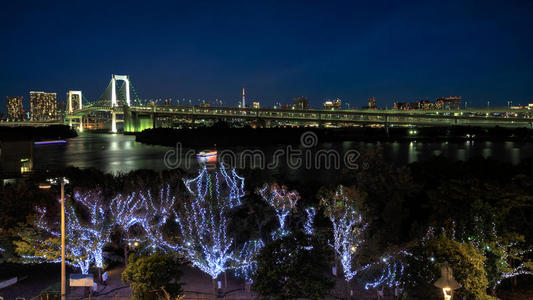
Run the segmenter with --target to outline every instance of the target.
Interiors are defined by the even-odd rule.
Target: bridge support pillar
[[[390,126],[388,120],[388,115],[385,115],[385,127],[387,139],[389,136],[389,128]]]
[[[118,132],[117,131],[116,122],[116,113],[114,112],[110,113],[112,114],[111,132],[114,133]]]
[[[72,117],[69,117],[69,127],[73,128],[72,127]]]
[[[79,129],[80,132],[84,131],[83,130],[83,116],[80,116]]]
[[[124,126],[124,132],[134,132],[135,130],[135,125],[134,121],[133,116],[134,113],[128,108],[130,107],[124,107]]]
[[[320,113],[318,113],[318,124],[319,128],[323,128],[324,125],[322,119],[322,114]]]
[[[140,132],[146,129],[153,128],[154,122],[155,122],[155,118],[154,114],[150,113],[139,112],[131,111],[125,107],[124,114],[124,132]]]

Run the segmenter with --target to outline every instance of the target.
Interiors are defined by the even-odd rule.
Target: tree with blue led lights
[[[117,194],[112,200],[110,204],[110,211],[113,221],[114,226],[118,227],[122,235],[125,265],[128,265],[128,251],[130,243],[130,229],[134,226],[143,222],[145,211],[143,203],[140,201],[140,197],[137,197],[137,193],[134,192],[129,194]]]
[[[184,180],[189,196],[184,199],[176,213],[176,220],[181,233],[179,244],[179,251],[196,267],[211,276],[216,291],[216,280],[220,274],[232,267],[235,263],[239,264],[238,258],[239,256],[234,246],[234,240],[230,236],[228,228],[228,214],[229,210],[239,205],[244,194],[244,179],[236,174],[235,170],[226,170],[222,165],[219,169],[211,171],[203,168],[195,178]]]
[[[320,200],[320,204],[326,215],[332,222],[334,242],[332,246],[342,266],[345,281],[349,281],[357,274],[357,270],[353,269],[352,263],[360,247],[364,243],[363,234],[367,225],[364,221],[358,207],[364,196],[357,188],[353,187],[350,188],[339,185],[336,190],[330,191],[325,190],[321,191],[322,196]]]
[[[146,247],[151,251],[158,249],[163,252],[179,250],[179,246],[176,241],[169,239],[165,234],[164,226],[168,224],[171,219],[176,215],[176,211],[177,199],[175,193],[168,184],[162,187],[158,190],[154,192],[152,190],[144,191],[140,191],[137,193],[140,203],[142,203],[144,213],[141,217],[139,223],[143,230],[145,240],[143,240],[136,238],[130,240],[134,242],[143,242]]]
[[[101,191],[75,192],[72,201],[66,202],[65,212],[66,232],[66,262],[80,269],[83,274],[87,274],[91,265],[95,265],[99,269],[103,268],[103,247],[109,243],[113,223],[104,203]],[[61,245],[60,240],[59,220],[50,223],[47,208],[36,208],[38,216],[35,222],[35,226],[50,237],[44,240],[40,235],[28,236],[17,244],[17,252],[25,260],[29,262],[60,262]]]
[[[286,186],[280,186],[277,184],[270,184],[272,185],[265,184],[264,186],[257,190],[257,192],[265,202],[269,204],[274,210],[279,223],[279,229],[271,234],[274,239],[282,237],[289,234],[291,232],[288,228],[287,218],[291,212],[296,210],[297,201],[301,198],[296,190],[289,191]]]

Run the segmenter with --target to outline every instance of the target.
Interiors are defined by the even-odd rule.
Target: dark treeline
[[[76,131],[68,126],[64,125],[49,125],[51,126],[39,127],[32,127],[28,126],[16,127],[12,127],[0,126],[0,141],[20,141],[25,140],[34,141],[56,139],[62,139],[76,137],[77,135]]]
[[[397,216],[386,219],[391,220],[403,217],[407,223],[401,226],[391,226],[397,233],[391,234],[391,240],[409,239],[411,223],[426,223],[430,214],[428,210],[435,209],[427,202],[444,188],[450,191],[465,189],[465,194],[472,188],[478,186],[480,192],[508,196],[514,192],[533,197],[533,158],[525,159],[517,165],[479,157],[464,161],[455,161],[442,157],[435,157],[431,160],[398,167],[383,160],[379,152],[363,153],[363,159],[371,163],[365,170],[342,170],[335,181],[346,186],[357,185],[367,193],[372,205],[382,205],[380,214],[385,214],[389,210]],[[7,184],[1,187],[0,196],[3,208],[0,212],[0,227],[7,228],[14,226],[18,222],[24,222],[26,215],[32,213],[33,207],[37,204],[53,203],[56,197],[55,192],[39,190],[38,185],[47,179],[62,176],[69,178],[70,183],[66,189],[101,189],[105,195],[110,197],[118,193],[129,193],[140,189],[157,189],[165,184],[169,184],[181,190],[184,189],[182,179],[195,176],[195,174],[187,174],[179,169],[160,172],[149,170],[138,170],[127,173],[106,174],[94,168],[84,169],[71,167],[33,174],[27,180],[14,184]],[[258,169],[242,169],[237,172],[246,179],[246,189],[249,193],[250,198],[255,198],[254,191],[265,183],[275,183],[283,184],[298,191],[302,197],[302,206],[316,205],[318,192],[323,186],[318,183],[320,180],[311,176],[305,176],[290,180],[283,174],[273,175]],[[533,238],[533,223],[520,229],[527,231],[529,237]],[[440,207],[454,207],[453,203],[441,203]],[[527,215],[527,211],[519,211],[517,215]],[[401,203],[393,203],[401,197]],[[401,204],[401,207],[385,207]]]
[[[423,141],[463,141],[467,140],[480,141],[516,141],[520,142],[533,141],[533,130],[525,128],[512,128],[494,127],[490,128],[461,126],[441,126],[412,128],[404,127],[391,127],[388,131],[384,128],[364,127],[329,128],[309,128],[301,127],[287,128],[283,127],[275,128],[254,128],[250,127],[232,128],[226,123],[219,122],[210,127],[205,127],[177,129],[164,128],[148,129],[136,135],[136,140],[141,143],[172,146],[179,142],[186,146],[211,146],[215,145],[228,146],[293,144],[300,144],[300,137],[304,132],[313,131],[317,136],[319,142],[365,141],[408,141],[412,140]]]
[[[378,231],[383,238],[373,239],[376,247],[385,248],[393,244],[400,244],[419,234],[430,224],[472,213],[464,207],[472,204],[474,200],[479,199],[496,202],[487,204],[493,206],[503,205],[502,209],[511,210],[515,218],[506,223],[508,227],[513,227],[525,234],[528,240],[533,239],[533,224],[528,216],[533,215],[533,159],[526,159],[517,165],[479,158],[475,158],[465,162],[438,157],[428,161],[414,163],[407,166],[397,167],[384,161],[377,152],[363,154],[370,163],[368,168],[360,171],[348,170],[342,171],[337,179],[338,184],[359,186],[368,196],[368,211],[380,226],[371,229]],[[139,170],[124,174],[110,175],[95,169],[70,168],[50,171],[45,174],[35,174],[26,181],[13,185],[9,184],[1,187],[0,194],[3,208],[0,212],[0,228],[13,228],[20,222],[25,222],[26,216],[32,213],[35,205],[55,205],[56,192],[39,190],[37,184],[51,177],[66,176],[71,181],[66,190],[100,188],[109,198],[118,193],[130,193],[140,188],[147,189],[158,189],[164,184],[169,184],[179,190],[184,190],[182,178],[194,176],[177,170],[159,172],[148,170]],[[296,181],[290,181],[283,175],[266,175],[260,170],[243,169],[237,172],[246,179],[246,189],[249,193],[248,201],[251,206],[257,205],[266,211],[270,210],[253,191],[265,183],[278,182],[298,191],[302,197],[301,203],[303,207],[318,204],[317,194],[322,186],[317,182],[317,178],[304,176]],[[517,202],[528,204],[527,208],[516,210],[511,206]],[[506,204],[494,198],[506,198],[511,202]],[[521,197],[522,201],[514,202],[509,199]],[[327,220],[322,219],[323,224],[327,224]]]

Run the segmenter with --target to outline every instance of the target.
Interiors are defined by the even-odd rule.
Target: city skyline
[[[289,102],[276,102],[271,105],[266,105],[257,98],[249,99],[246,100],[243,87],[243,93],[242,98],[238,100],[236,106],[232,103],[236,101],[224,101],[224,99],[199,99],[173,97],[169,97],[145,99],[139,99],[132,96],[131,105],[148,105],[152,104],[161,105],[203,106],[205,105],[219,107],[242,107],[243,103],[247,108],[276,108],[280,109],[287,108],[306,110],[307,109],[329,109],[333,107],[336,109],[359,109],[366,110],[364,109],[421,110],[441,109],[448,110],[452,108],[445,106],[434,106],[439,102],[454,100],[458,100],[453,109],[457,109],[497,107],[499,108],[508,107],[512,109],[530,108],[533,104],[529,103],[524,104],[507,101],[505,105],[491,101],[477,107],[473,107],[471,102],[459,96],[438,97],[433,99],[427,98],[423,98],[409,99],[404,101],[394,101],[390,106],[388,102],[384,104],[376,101],[375,97],[368,97],[367,102],[360,106],[356,106],[351,102],[338,98],[327,98],[323,100],[315,106],[309,105],[309,99],[304,96],[293,97]],[[26,117],[31,117],[32,105],[31,97],[36,93],[49,94],[53,94],[54,105],[58,107],[58,111],[71,112],[69,108],[69,94],[74,93],[73,100],[74,111],[79,106],[81,107],[107,98],[102,97],[106,92],[102,93],[99,99],[88,99],[83,95],[83,103],[80,105],[77,93],[83,93],[83,91],[75,91],[69,90],[64,99],[57,97],[57,92],[41,92],[29,91],[30,99],[24,101],[24,96],[6,96],[6,102],[3,108],[7,112],[6,117],[8,118],[16,112],[21,113]],[[17,107],[15,110],[13,101],[17,99]],[[305,100],[305,104],[300,103],[301,99]]]
[[[196,5],[179,3],[150,5],[139,3],[101,5],[59,2],[45,4],[37,2],[28,4],[8,3],[0,14],[3,31],[0,39],[4,45],[0,75],[1,111],[5,112],[5,96],[28,96],[29,90],[41,90],[59,93],[58,101],[63,102],[63,93],[69,90],[82,90],[88,99],[94,100],[104,91],[110,74],[129,74],[141,98],[223,99],[227,106],[236,106],[241,98],[241,89],[245,85],[247,101],[260,101],[262,106],[273,106],[276,102],[287,103],[300,96],[308,97],[310,107],[320,107],[324,100],[339,98],[355,107],[365,106],[369,97],[375,97],[378,107],[392,107],[394,101],[402,102],[451,96],[461,96],[472,106],[486,106],[488,100],[499,106],[506,106],[508,101],[524,105],[533,101],[532,81],[533,45],[527,30],[533,25],[531,3],[510,3],[485,2],[481,5],[470,2],[414,2],[410,3],[382,2],[375,4],[338,3],[320,4],[298,3],[267,5],[260,3],[207,3]],[[64,15],[74,15],[81,11],[85,12],[72,22]]]

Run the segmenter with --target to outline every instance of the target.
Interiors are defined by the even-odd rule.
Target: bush
[[[181,263],[174,255],[168,255],[157,254],[152,256],[142,257],[130,257],[130,262],[122,274],[122,281],[130,286],[133,292],[133,300],[155,300],[168,296],[175,298],[182,294],[182,285],[179,281],[183,273],[180,269]]]
[[[410,300],[419,298],[432,299],[440,295],[441,300],[442,294],[433,284],[440,276],[440,269],[443,263],[447,261],[452,269],[454,278],[463,286],[456,292],[464,295],[468,299],[490,299],[486,293],[488,285],[488,281],[484,267],[484,263],[486,259],[474,246],[469,243],[462,243],[449,239],[442,235],[428,241],[423,245],[414,247],[411,252],[415,255],[408,261],[404,281],[406,284],[406,290]]]

